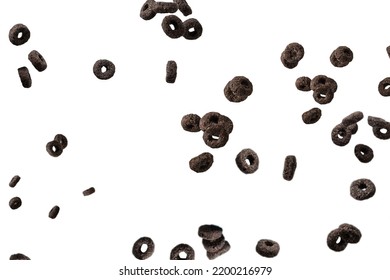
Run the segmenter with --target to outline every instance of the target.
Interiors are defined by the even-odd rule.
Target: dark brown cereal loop
[[[210,240],[204,239],[202,241],[203,246],[206,250],[207,252],[214,253],[222,249],[225,244],[225,238],[223,235],[219,238],[214,240]]]
[[[153,9],[155,2],[154,0],[147,0],[142,6],[140,12],[140,17],[145,20],[149,20],[155,17],[156,13]]]
[[[385,140],[390,139],[390,123],[381,118],[369,116],[368,119],[368,123],[373,129],[373,133],[378,139]]]
[[[362,144],[357,144],[355,147],[354,151],[355,155],[359,161],[363,163],[367,163],[371,161],[373,159],[374,155],[373,151],[369,146]]]
[[[364,179],[359,179],[352,182],[350,188],[350,195],[357,200],[365,200],[370,198],[373,197],[376,191],[376,188],[374,184],[371,180],[363,178]]]
[[[313,92],[313,97],[316,102],[322,105],[328,104],[333,100],[334,96],[334,94],[329,87],[325,86],[320,86],[322,87],[317,87]]]
[[[93,72],[94,74],[98,79],[105,80],[109,79],[114,76],[115,72],[115,65],[110,61],[105,59],[101,59],[97,61],[96,61],[93,67]]]
[[[29,40],[31,34],[30,33],[29,29],[23,24],[16,24],[10,29],[9,34],[9,39],[11,43],[17,46],[21,45],[25,43]]]
[[[181,124],[182,128],[186,131],[193,132],[198,132],[201,130],[200,127],[200,123],[201,117],[196,114],[187,114],[182,117]]]
[[[233,128],[233,123],[230,118],[217,112],[208,112],[200,119],[199,126],[202,131],[204,131],[211,126],[216,125],[220,125],[224,127],[226,131],[230,134],[232,132]]]
[[[228,241],[225,241],[224,246],[219,250],[215,252],[208,252],[206,253],[207,257],[209,260],[213,260],[221,256],[229,251],[231,247]]]
[[[160,2],[155,2],[153,6],[152,7],[153,11],[157,13],[175,13],[178,9],[178,4],[173,2],[164,2],[158,1]]]
[[[336,252],[338,252],[342,251],[347,247],[348,243],[348,242],[341,237],[341,232],[343,231],[339,228],[333,230],[328,234],[327,239],[327,244],[330,249]]]
[[[60,210],[60,207],[56,205],[56,206],[53,207],[50,211],[48,216],[50,217],[48,218],[54,219],[56,218]]]
[[[17,254],[12,254],[9,259],[10,260],[32,260],[29,257],[21,253],[15,253]]]
[[[347,145],[350,141],[352,134],[351,130],[349,128],[342,124],[337,124],[333,129],[331,133],[331,138],[334,144],[338,145],[339,146],[343,146]]]
[[[212,125],[214,126],[210,126],[204,131],[203,135],[203,139],[206,145],[212,148],[220,148],[224,146],[225,146],[229,139],[229,135],[223,125]]]
[[[176,39],[184,35],[185,29],[184,30],[184,25],[181,19],[175,15],[169,15],[165,17],[164,18],[161,25],[164,32],[167,36],[171,38]]]
[[[174,61],[171,60],[167,62],[166,69],[166,82],[169,83],[174,83],[176,79],[177,75],[177,63]]]
[[[362,235],[359,229],[356,227],[350,224],[344,223],[339,226],[340,231],[341,230],[340,234],[342,239],[349,243],[354,244],[358,243],[360,240],[362,236]]]
[[[224,89],[224,92],[225,96],[229,101],[234,102],[241,102],[247,99],[247,97],[251,95],[253,91],[253,86],[250,80],[244,76],[237,76],[227,83]]]
[[[262,239],[260,240],[259,240],[256,246],[256,252],[259,254],[264,257],[271,258],[277,256],[280,250],[280,248],[279,244],[275,241],[268,239]]]
[[[388,97],[386,96],[390,96],[390,77],[388,77],[379,82],[378,89],[379,93],[383,96]]]
[[[216,240],[222,237],[222,228],[216,225],[212,224],[204,224],[206,225],[201,225],[198,230],[198,236],[206,240],[211,240],[209,241]]]
[[[186,0],[174,0],[172,1],[178,4],[178,8],[182,13],[184,16],[188,16],[188,15],[192,14],[192,10],[190,6],[189,5]]]
[[[297,77],[295,84],[296,88],[301,91],[309,91],[311,90],[310,86],[311,80],[309,77],[303,76],[298,78]]]
[[[171,251],[170,256],[170,260],[194,260],[195,258],[195,254],[194,250],[190,245],[182,243],[174,247]],[[180,254],[183,253],[185,254],[185,257],[181,257]]]
[[[56,157],[60,156],[62,154],[63,150],[61,143],[57,141],[53,140],[53,141],[48,142],[46,146],[46,150],[51,156]]]
[[[32,80],[28,69],[27,67],[22,67],[18,68],[18,73],[23,87],[26,88],[30,88],[32,84]]]
[[[86,196],[88,196],[94,193],[95,193],[95,189],[96,188],[93,187],[89,188],[83,191],[83,195]]]
[[[183,37],[188,40],[195,40],[199,38],[202,34],[203,32],[203,28],[199,21],[196,19],[194,17],[183,22],[185,32],[184,30],[184,32]]]
[[[154,243],[152,239],[148,237],[141,237],[134,243],[133,247],[132,252],[135,257],[140,260],[144,260],[150,257],[151,257],[154,252],[155,247]],[[147,249],[143,252],[141,249],[142,245],[144,245],[144,243],[147,247]]]
[[[318,108],[313,108],[308,111],[304,112],[302,115],[302,119],[305,124],[313,124],[315,123],[321,118],[322,114],[321,110]]]
[[[20,180],[21,179],[20,176],[16,175],[11,179],[10,183],[9,181],[9,186],[13,188],[15,187]]]
[[[345,46],[340,46],[335,50],[333,51],[330,57],[330,60],[333,66],[334,65],[336,67],[343,67],[348,65],[353,59],[353,53],[351,49]]]
[[[44,71],[47,68],[47,64],[45,60],[41,54],[38,51],[34,50],[29,53],[28,58],[29,60],[36,69],[40,72]]]
[[[62,147],[62,149],[65,149],[67,147],[68,143],[68,141],[66,137],[62,134],[57,134],[54,139],[56,141],[60,143]]]
[[[10,199],[9,204],[10,208],[14,210],[18,209],[22,204],[22,200],[18,197],[14,197]]]
[[[242,151],[238,153],[235,160],[238,168],[244,173],[247,174],[251,174],[257,171],[257,170],[259,166],[259,159],[257,154],[251,149],[243,149]]]
[[[201,173],[206,171],[212,166],[213,162],[213,156],[211,153],[205,152],[193,158],[189,161],[189,168],[197,173]]]
[[[297,165],[297,161],[295,156],[294,155],[290,155],[286,157],[284,162],[283,177],[285,180],[290,181],[293,179]]]
[[[361,111],[357,111],[355,112],[354,112],[344,118],[343,117],[342,124],[343,124],[348,127],[349,126],[353,124],[355,124],[361,120],[362,120],[364,116],[362,112]]]

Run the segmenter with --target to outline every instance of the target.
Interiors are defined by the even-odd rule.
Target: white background
[[[390,3],[382,1],[363,2],[333,1],[224,1],[188,0],[194,16],[202,23],[204,31],[199,40],[169,39],[161,29],[162,14],[147,22],[138,17],[143,1],[69,0],[65,2],[37,0],[4,1],[0,2],[0,129],[0,216],[1,220],[0,247],[0,274],[4,280],[35,276],[44,279],[139,279],[117,275],[119,268],[173,266],[212,269],[213,266],[272,266],[273,272],[264,279],[387,279],[390,274],[386,268],[389,249],[389,142],[375,138],[366,120],[369,115],[390,120],[390,100],[377,93],[378,82],[390,74],[390,61],[385,49],[390,43],[388,24]],[[201,115],[214,110],[233,119],[234,129],[226,146],[214,150],[204,144],[201,133],[188,133],[180,127],[182,115],[193,113]],[[310,92],[300,92],[294,86],[296,78],[304,75],[312,78],[320,73],[334,78],[339,86],[332,103],[325,105],[316,104]],[[232,248],[228,253],[213,261],[208,260],[197,231],[198,226],[209,223],[220,225]],[[360,243],[349,245],[344,252],[334,253],[326,245],[327,234],[342,223],[350,223],[358,227],[363,235]],[[344,147],[335,146],[330,139],[330,131],[344,117],[358,109],[365,115],[350,143]],[[248,76],[254,86],[253,94],[243,103],[231,103],[224,97],[223,88],[236,75]],[[260,157],[260,169],[252,175],[241,174],[235,163],[235,155],[244,148],[254,149]],[[376,196],[366,201],[356,201],[349,194],[350,183],[357,178],[370,178],[377,186]],[[295,69],[289,70],[280,63],[280,55],[287,43],[298,42],[305,47],[305,56]],[[141,236],[150,236],[156,243],[155,254],[146,261],[136,261],[131,252],[132,244]],[[355,58],[346,68],[334,68],[329,61],[330,53],[341,44],[351,47]],[[189,169],[188,160],[207,150],[214,155],[214,165],[206,172],[198,175]],[[255,252],[256,242],[263,237],[275,240],[282,246],[279,255],[272,259],[263,258]],[[169,260],[170,250],[179,243],[188,243],[195,249],[196,260],[192,262],[174,262]],[[113,79],[102,81],[93,76],[92,67],[97,59],[109,59],[117,66]],[[22,46],[13,46],[8,39],[8,31],[16,23],[26,24],[31,32],[31,39]],[[70,144],[59,158],[47,155],[44,147],[58,132],[66,135]],[[296,154],[298,165],[294,179],[290,183],[282,179],[284,157]],[[374,150],[375,158],[368,164],[360,163],[354,155],[354,145],[365,143]],[[48,62],[48,70],[38,73],[30,63],[26,56],[33,49],[38,50]],[[300,114],[314,107],[320,107],[323,115],[317,124],[304,125]],[[165,83],[165,66],[169,59],[178,63],[178,75],[175,84]],[[28,66],[32,79],[32,88],[22,88],[17,72],[20,66]],[[8,262],[9,255],[19,252],[28,255],[33,262]],[[11,210],[7,204],[12,196],[21,196],[23,204],[19,210]],[[56,220],[48,219],[48,212],[55,204],[62,208]],[[14,190],[7,185],[15,174],[22,176]],[[96,193],[88,197],[82,196],[82,190],[95,186]],[[248,275],[231,279],[257,279]]]

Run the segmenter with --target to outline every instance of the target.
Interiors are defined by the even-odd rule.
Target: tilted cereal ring
[[[206,224],[199,227],[198,232],[199,237],[204,238],[202,239],[210,240],[210,241],[219,239],[222,235],[222,228],[216,225],[210,224]]]
[[[318,87],[313,91],[313,97],[316,102],[322,105],[328,104],[329,103],[333,100],[334,96],[334,94],[330,88],[330,87],[327,86],[326,85]]]
[[[344,223],[339,226],[339,229],[341,229],[341,231],[340,235],[342,239],[349,243],[353,243],[351,244],[357,243],[359,242],[362,236],[361,232],[360,231],[358,228],[350,224]]]
[[[389,96],[390,96],[390,77],[388,77],[379,82],[378,86],[378,90],[381,95],[386,97]]]
[[[184,35],[185,29],[184,30],[184,25],[181,19],[178,17],[174,15],[167,15],[163,20],[161,25],[164,32],[167,36],[173,39],[176,39]]]
[[[53,140],[53,141],[48,142],[46,146],[46,150],[51,156],[56,157],[60,156],[62,154],[63,150],[61,143],[57,141]]]
[[[224,126],[220,125],[212,125],[214,126],[210,126],[204,131],[203,135],[203,139],[206,145],[212,148],[219,148],[225,146],[229,139],[229,135]]]
[[[191,159],[189,162],[190,169],[198,173],[201,173],[206,171],[212,166],[213,162],[213,156],[211,153],[205,152]]]
[[[185,32],[184,30],[184,32],[183,37],[188,40],[193,40],[197,39],[201,36],[203,32],[203,28],[199,21],[196,19],[194,17],[183,22]]]
[[[9,204],[10,208],[14,210],[19,209],[17,208],[21,207],[22,203],[22,200],[18,197],[14,197],[10,199]]]
[[[214,253],[222,249],[226,241],[225,242],[225,237],[222,235],[221,237],[215,240],[210,240],[204,239],[203,238],[202,243],[207,252]]]
[[[50,217],[48,218],[54,219],[56,218],[60,210],[60,207],[58,206],[54,206],[50,211],[48,216]]]
[[[349,126],[353,124],[355,124],[361,120],[362,120],[364,116],[362,112],[361,111],[357,111],[355,112],[354,112],[344,118],[343,117],[342,124],[343,124],[348,127]]]
[[[333,230],[328,234],[327,239],[327,244],[330,249],[337,252],[343,251],[347,246],[348,244],[348,242],[341,237],[341,232],[343,231],[339,228],[338,228],[334,230]]]
[[[30,88],[32,84],[32,80],[28,69],[27,67],[22,67],[18,68],[18,73],[23,87],[26,88]]]
[[[36,69],[37,70],[40,72],[44,71],[47,67],[47,65],[46,61],[43,57],[38,51],[34,50],[30,52],[28,56],[29,61],[31,62]]]
[[[178,8],[182,13],[184,16],[188,16],[188,15],[192,14],[192,10],[190,6],[189,5],[186,0],[174,0],[172,1],[178,4]]]
[[[16,253],[18,254],[14,254],[10,256],[9,260],[30,260],[30,258],[25,255],[21,253]]]
[[[290,155],[286,157],[284,162],[283,177],[285,180],[290,181],[293,179],[297,165],[296,157],[292,155]]]
[[[95,189],[96,188],[93,187],[89,188],[83,191],[83,195],[86,196],[88,196],[94,193],[95,193]]]
[[[322,114],[321,110],[318,108],[313,108],[308,111],[304,112],[302,115],[302,119],[305,124],[313,124],[315,123],[321,118]]]
[[[166,69],[166,82],[169,83],[174,83],[176,79],[177,75],[177,65],[175,61],[170,60],[170,61],[167,62]]]
[[[20,180],[20,176],[16,175],[11,179],[10,183],[9,181],[9,186],[13,188],[15,187]]]
[[[23,24],[16,24],[10,29],[9,34],[9,39],[11,43],[17,46],[21,45],[25,43],[29,40],[31,34],[30,33],[29,29]]]
[[[229,251],[231,247],[228,241],[225,241],[225,243],[223,247],[219,250],[215,252],[207,252],[206,254],[209,260],[213,260],[228,252]]]
[[[197,132],[201,130],[200,127],[200,122],[201,118],[196,114],[188,114],[184,116],[183,115],[181,122],[181,124],[182,128],[186,131],[193,132]]]
[[[194,260],[195,258],[195,254],[194,250],[190,245],[186,244],[179,244],[172,249],[170,255],[170,260]],[[184,252],[186,256],[183,259],[179,254],[183,252]]]
[[[364,179],[359,179],[352,182],[350,188],[350,194],[354,199],[359,200],[365,200],[370,198],[373,197],[376,191],[376,188],[374,184],[371,180],[363,178]]]
[[[295,84],[296,88],[301,91],[309,91],[311,90],[310,86],[311,80],[309,77],[303,76],[298,78],[297,77]]]
[[[67,139],[64,135],[60,134],[57,134],[54,139],[56,141],[60,143],[62,147],[62,149],[65,149],[66,148],[68,144],[68,140]]]
[[[149,20],[155,17],[156,16],[156,12],[153,10],[153,6],[155,3],[155,1],[153,0],[147,0],[142,6],[140,12],[140,17],[145,20]]]
[[[227,83],[224,89],[224,92],[225,96],[229,101],[234,102],[241,102],[247,99],[247,97],[251,95],[253,91],[253,86],[250,80],[244,76],[237,76]]]
[[[157,13],[175,13],[178,9],[178,4],[173,2],[164,2],[158,1],[160,2],[155,2],[155,3],[152,7],[153,11]]]
[[[257,170],[259,166],[259,159],[257,153],[250,149],[243,149],[242,151],[238,153],[235,160],[238,167],[243,173],[247,174],[251,174],[257,171]]]
[[[226,131],[230,134],[232,132],[233,128],[233,123],[230,118],[221,114],[217,112],[207,112],[200,120],[199,125],[200,129],[204,131],[209,127],[213,125],[220,125],[224,127]]]
[[[264,257],[271,258],[277,256],[280,250],[280,248],[279,244],[275,241],[268,239],[262,239],[260,240],[259,240],[256,246],[256,252],[262,256]]]
[[[373,159],[374,155],[373,151],[369,146],[362,144],[357,144],[355,147],[354,152],[359,161],[363,163],[367,163],[371,161]]]
[[[154,243],[152,239],[148,237],[141,237],[134,243],[133,247],[132,252],[135,257],[140,260],[144,260],[150,257],[151,257],[154,252],[155,247]],[[148,248],[144,251],[146,252],[142,252],[141,248],[144,243],[147,247]]]

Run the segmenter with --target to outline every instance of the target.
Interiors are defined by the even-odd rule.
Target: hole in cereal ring
[[[179,258],[182,259],[186,259],[187,257],[187,253],[183,251],[179,253]]]
[[[142,244],[141,248],[140,249],[141,252],[144,253],[147,251],[148,247],[148,245],[146,244]]]

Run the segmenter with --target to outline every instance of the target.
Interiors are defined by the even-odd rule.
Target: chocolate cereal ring
[[[9,186],[13,188],[15,187],[20,180],[21,179],[20,176],[16,175],[11,179],[10,183],[9,181]]]
[[[351,49],[345,46],[339,46],[338,48],[333,51],[330,57],[330,60],[332,64],[336,67],[343,67],[348,65],[353,59],[353,53]]]
[[[251,174],[257,171],[257,170],[259,166],[259,159],[257,153],[250,149],[243,149],[242,151],[238,153],[235,160],[238,168],[244,173],[247,174]]]
[[[388,77],[379,82],[378,86],[378,90],[381,95],[386,97],[389,96],[390,96],[390,77]]]
[[[57,134],[54,139],[56,141],[60,143],[62,147],[62,149],[65,149],[66,148],[68,144],[68,140],[67,139],[64,135],[60,134]]]
[[[348,242],[342,238],[341,234],[342,230],[340,228],[336,228],[338,229],[333,230],[328,234],[327,239],[327,244],[330,249],[337,252],[343,251],[347,246],[348,244]]]
[[[354,112],[344,118],[343,117],[342,124],[343,124],[348,127],[349,126],[353,124],[355,124],[361,120],[362,120],[364,116],[362,112],[361,111],[357,111],[355,112]]]
[[[194,250],[190,245],[182,243],[174,247],[171,251],[170,256],[170,260],[194,260],[195,258],[195,254]],[[183,259],[180,255],[180,253],[185,253],[185,257]]]
[[[211,126],[216,125],[220,125],[224,127],[228,134],[232,133],[233,127],[233,123],[230,118],[221,114],[217,112],[208,112],[201,118],[199,124],[199,128],[203,131],[204,131]]]
[[[355,156],[356,156],[359,161],[363,163],[367,163],[371,161],[373,159],[374,155],[373,151],[369,146],[362,144],[357,144],[354,149]]]
[[[10,208],[14,210],[18,209],[22,204],[22,200],[18,197],[14,197],[10,199],[9,204]]]
[[[170,60],[170,61],[167,62],[166,69],[166,82],[169,83],[174,83],[176,79],[177,75],[177,65],[175,61]]]
[[[189,161],[189,168],[197,173],[201,173],[206,171],[212,166],[213,162],[213,156],[211,153],[205,152],[193,158]]]
[[[369,116],[368,119],[368,123],[373,129],[373,133],[377,138],[382,140],[386,140],[390,138],[390,123],[381,118]]]
[[[229,101],[234,102],[241,102],[247,99],[247,97],[251,95],[253,91],[253,86],[250,80],[244,76],[237,76],[227,83],[224,89],[224,92],[225,96]]]
[[[89,188],[83,191],[83,195],[86,196],[88,196],[94,193],[95,193],[95,189],[96,188],[93,187]]]
[[[184,35],[185,29],[184,30],[184,25],[181,19],[175,15],[169,15],[165,17],[164,18],[161,25],[164,32],[167,36],[171,38],[176,39]]]
[[[322,105],[328,104],[332,101],[334,97],[334,93],[331,91],[330,87],[324,86],[320,86],[322,87],[317,87],[313,92],[313,97],[316,102]]]
[[[311,80],[310,85],[311,90],[315,91],[316,90],[321,87],[326,86],[324,87],[328,88],[331,93],[335,93],[336,92],[338,87],[337,82],[333,79],[324,75],[317,75]]]
[[[350,194],[354,199],[359,200],[365,200],[370,198],[373,197],[376,191],[376,188],[374,184],[371,180],[363,178],[364,179],[359,179],[352,182],[350,188]]]
[[[201,130],[200,127],[200,123],[201,117],[196,114],[188,114],[184,116],[183,116],[181,121],[181,125],[182,127],[185,131],[194,132],[198,132]]]
[[[202,242],[203,246],[206,250],[207,252],[214,253],[222,249],[226,241],[222,233],[222,236],[219,238],[215,240],[211,240],[203,239]]]
[[[197,39],[201,36],[203,32],[203,28],[199,21],[196,19],[194,17],[183,22],[184,28],[184,32],[183,37],[188,40],[193,40]]]
[[[206,224],[201,226],[200,226],[198,230],[198,236],[202,238],[202,239],[209,240],[211,241],[216,240],[222,237],[222,228],[216,225],[212,224]]]
[[[96,61],[93,67],[93,72],[94,74],[98,79],[105,80],[109,79],[114,76],[115,72],[115,65],[110,61],[105,59],[101,59]]]
[[[331,133],[331,138],[334,144],[338,145],[339,146],[343,146],[347,145],[350,141],[352,134],[351,130],[349,128],[342,124],[337,124],[333,129]]]
[[[21,67],[19,68],[18,69],[18,74],[21,81],[23,87],[26,88],[30,88],[32,84],[32,80],[28,69],[27,67]]]
[[[38,51],[34,50],[29,53],[28,58],[29,60],[36,69],[37,70],[40,72],[44,71],[47,67],[47,64],[44,58],[43,57]]]
[[[260,240],[259,240],[256,246],[256,252],[259,254],[264,257],[271,258],[277,256],[280,250],[280,248],[279,244],[275,241],[268,239],[262,239]]]
[[[53,140],[53,141],[48,142],[46,146],[46,150],[51,156],[56,157],[60,156],[62,154],[63,150],[61,143],[57,141]]]
[[[152,8],[155,13],[175,13],[178,9],[178,4],[174,2],[164,2],[158,1],[160,2],[155,2]]]
[[[341,238],[347,242],[350,243],[354,244],[359,242],[362,236],[362,235],[359,229],[356,227],[350,224],[344,223],[339,226],[339,228],[341,231],[340,236],[341,234]]]
[[[27,256],[21,253],[15,253],[17,254],[12,254],[9,259],[10,260],[29,260],[31,259]]]
[[[148,237],[141,237],[134,243],[133,247],[132,252],[135,257],[140,260],[144,260],[150,257],[151,257],[154,252],[155,247],[154,243],[152,239]],[[141,249],[142,245],[144,245],[144,243],[147,247],[147,248],[144,253]]]
[[[206,253],[207,257],[209,260],[213,260],[221,256],[229,251],[231,247],[228,241],[225,241],[225,243],[223,247],[219,250],[215,252],[208,252]]]
[[[23,24],[16,24],[10,29],[9,34],[9,39],[11,43],[17,46],[22,45],[28,41],[31,35],[29,29]]]
[[[189,5],[186,0],[173,0],[173,2],[177,3],[178,7],[178,8],[182,13],[184,16],[188,16],[188,15],[192,14],[192,10],[190,6]]]
[[[293,179],[297,165],[296,157],[294,155],[290,155],[286,157],[284,162],[283,177],[285,180],[290,181]]]
[[[313,108],[308,111],[304,112],[302,115],[302,119],[305,124],[313,124],[315,123],[321,118],[322,114],[321,110],[318,108]]]
[[[301,91],[309,91],[311,90],[310,86],[311,80],[309,77],[303,76],[298,78],[297,77],[295,84],[296,88]]]
[[[203,139],[206,145],[212,148],[220,148],[224,146],[225,146],[229,139],[229,135],[224,126],[220,125],[212,125],[214,126],[210,126],[204,131],[203,135]]]
[[[147,0],[142,6],[140,12],[140,17],[145,20],[149,20],[155,17],[156,16],[156,12],[153,9],[153,5],[154,7],[155,1],[153,0]]]
[[[53,207],[50,211],[48,216],[50,217],[48,218],[54,219],[56,218],[60,210],[60,207],[56,205],[56,206]]]
[[[283,56],[287,62],[298,61],[300,61],[304,56],[304,49],[302,45],[298,43],[294,42],[287,45],[284,52],[283,51]]]

